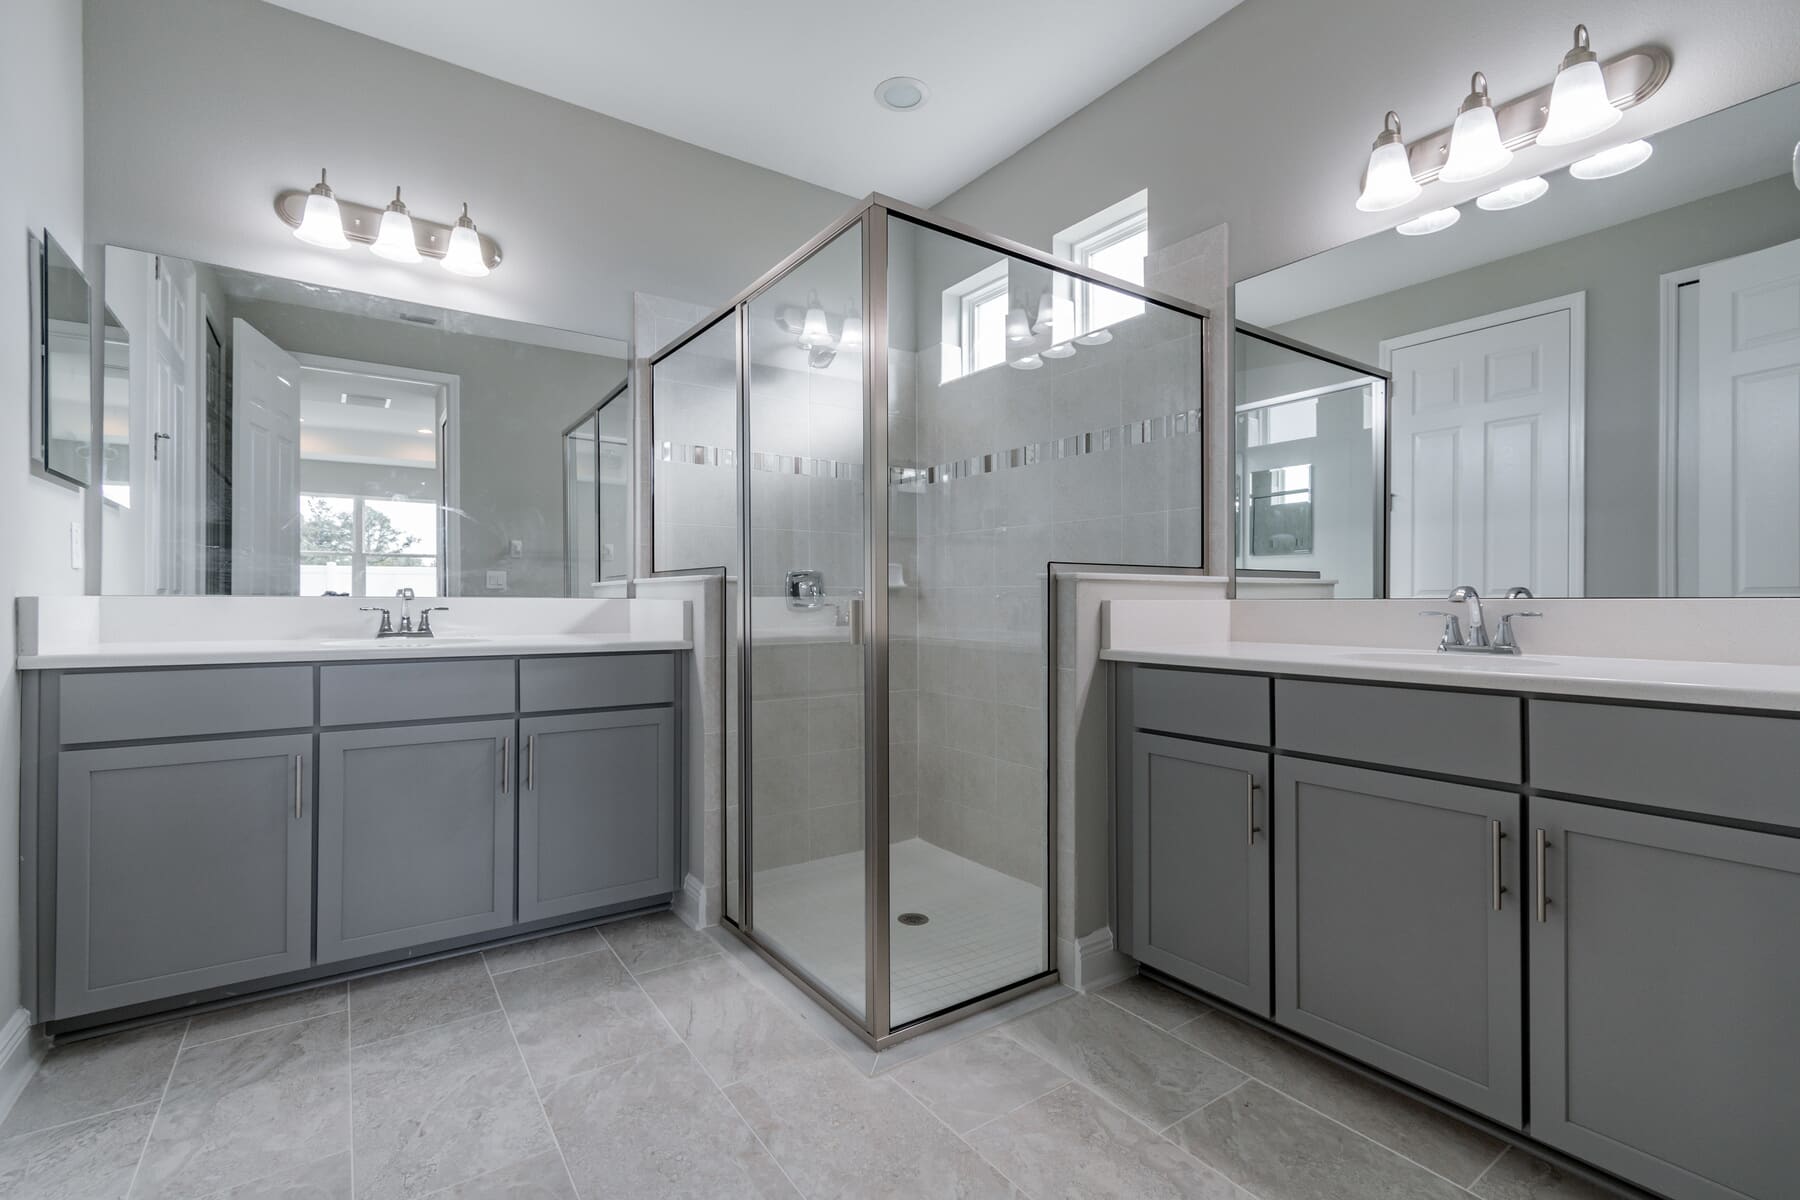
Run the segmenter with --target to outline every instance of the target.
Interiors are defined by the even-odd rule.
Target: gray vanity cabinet
[[[670,708],[639,708],[601,712],[524,718],[519,725],[522,751],[519,800],[519,921],[531,921],[662,895],[674,891],[675,783],[673,776],[674,715]]]
[[[1264,1015],[1271,1014],[1270,941],[1270,844],[1267,818],[1269,754],[1136,731],[1132,736],[1132,787],[1134,954],[1143,962],[1217,996]]]
[[[1540,829],[1545,840],[1542,920],[1533,894],[1530,924],[1532,1135],[1678,1200],[1793,1197],[1800,1182],[1800,1089],[1800,1042],[1794,1021],[1800,1010],[1800,838],[1534,797],[1529,804],[1533,861]]]
[[[1520,894],[1515,876],[1521,799],[1514,793],[1282,756],[1275,765],[1275,923],[1276,1019],[1287,1027],[1515,1128],[1522,1123],[1523,1063]]]
[[[317,960],[323,964],[501,928],[513,923],[513,865],[516,780],[511,718],[470,722],[323,732],[320,736]]]
[[[306,967],[310,961],[313,816],[310,798],[312,743],[310,733],[64,751],[56,761],[56,867],[55,984],[57,1017],[71,1017],[206,988],[225,986]]]

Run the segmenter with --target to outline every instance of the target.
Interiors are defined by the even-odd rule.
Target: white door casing
[[[188,594],[198,591],[199,549],[203,541],[195,473],[191,466],[200,429],[198,376],[201,360],[196,304],[196,281],[191,263],[174,258],[151,258],[146,281],[152,316],[149,344],[149,419],[152,441],[147,492],[149,583],[156,594]]]
[[[1698,593],[1709,596],[1800,595],[1800,475],[1793,466],[1800,457],[1800,240],[1704,266],[1698,271],[1698,410],[1696,416]]]
[[[299,590],[301,538],[300,493],[300,365],[295,358],[242,319],[232,319],[233,412],[232,592],[241,595],[297,595]]]
[[[1584,486],[1585,296],[1574,294],[1381,342],[1380,365],[1392,371],[1390,596],[1442,596],[1461,583],[1491,594],[1519,585],[1545,596],[1580,596],[1584,587]]]

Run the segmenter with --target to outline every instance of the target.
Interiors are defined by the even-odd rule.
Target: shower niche
[[[727,583],[723,773],[723,922],[876,1048],[1055,980],[1058,899],[1051,629],[1053,565],[1201,567],[1203,310],[873,196],[649,361],[651,565],[657,575],[723,568]]]

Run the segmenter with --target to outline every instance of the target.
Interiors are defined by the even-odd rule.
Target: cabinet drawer
[[[1506,783],[1522,782],[1521,700],[1504,696],[1283,679],[1275,683],[1277,744],[1285,750]]]
[[[297,665],[229,667],[64,674],[60,681],[60,741],[65,744],[203,736],[312,726],[312,667]]]
[[[1218,740],[1261,745],[1270,744],[1270,681],[1266,677],[1183,670],[1138,667],[1133,669],[1132,686],[1133,723],[1139,729]]]
[[[1800,803],[1796,803],[1793,782],[1800,774],[1800,721],[1785,718],[1630,707],[1562,701],[1532,701],[1529,706],[1532,786],[1546,790],[1730,818],[1791,826],[1800,825]]]
[[[674,700],[673,656],[666,653],[579,656],[523,659],[520,664],[520,709],[526,712],[667,704]]]
[[[325,726],[418,720],[450,719],[514,712],[514,660],[505,658],[421,662],[326,665],[320,669],[320,720]]]

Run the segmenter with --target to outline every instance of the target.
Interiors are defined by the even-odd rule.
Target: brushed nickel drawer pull
[[[1503,882],[1503,859],[1502,844],[1506,837],[1500,820],[1494,819],[1491,824],[1493,887],[1492,899],[1494,911],[1503,911],[1503,896],[1508,892]]]
[[[527,768],[524,786],[526,790],[532,790],[535,786],[535,734],[530,734],[527,740]]]
[[[1549,844],[1546,830],[1539,828],[1535,835],[1536,881],[1536,921],[1541,924],[1547,923],[1547,911],[1549,904],[1547,889],[1547,877]]]
[[[303,781],[304,755],[296,754],[295,759],[294,812],[295,819],[301,819],[303,815]]]
[[[1253,777],[1247,776],[1247,791],[1246,795],[1247,815],[1247,841],[1249,845],[1255,846],[1257,835],[1261,832],[1261,828],[1256,822],[1256,797],[1260,787]]]
[[[501,795],[508,794],[509,781],[510,735],[505,735],[502,740],[501,757]]]

